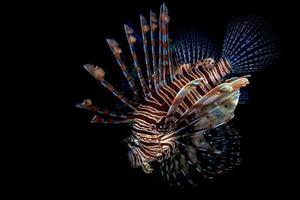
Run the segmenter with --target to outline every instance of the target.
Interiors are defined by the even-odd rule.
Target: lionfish
[[[237,131],[229,121],[233,119],[235,110],[243,94],[240,89],[249,85],[250,73],[261,70],[273,62],[278,56],[276,40],[270,28],[262,18],[253,16],[240,17],[230,22],[226,30],[223,49],[219,49],[207,34],[195,32],[185,32],[170,40],[168,25],[170,21],[169,12],[166,5],[162,4],[158,15],[150,10],[149,24],[144,16],[140,15],[140,24],[141,32],[137,33],[129,24],[123,24],[133,63],[133,71],[125,64],[123,51],[115,39],[106,39],[109,47],[126,80],[127,87],[132,91],[121,93],[105,79],[105,72],[103,68],[90,64],[82,66],[101,84],[129,108],[122,108],[126,113],[113,112],[96,107],[89,98],[76,106],[91,111],[95,114],[91,122],[106,124],[115,124],[128,123],[132,128],[130,136],[124,140],[129,148],[128,155],[130,165],[135,168],[140,167],[146,174],[155,171],[171,183],[180,186],[187,183],[196,184],[202,179],[210,179],[219,174],[223,174],[231,170],[240,164],[240,137]]]

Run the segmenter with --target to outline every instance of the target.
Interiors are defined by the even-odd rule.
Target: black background
[[[123,1],[119,2],[113,1],[103,3],[73,3],[52,5],[47,13],[47,26],[45,30],[49,32],[49,36],[44,38],[41,43],[53,43],[54,49],[47,60],[54,65],[50,66],[55,72],[55,76],[51,78],[51,86],[57,86],[50,91],[55,103],[60,106],[50,106],[49,110],[55,111],[50,121],[42,123],[45,127],[49,127],[50,131],[45,130],[42,145],[52,143],[47,148],[47,153],[43,156],[44,162],[38,176],[37,183],[45,195],[88,198],[89,197],[102,198],[107,194],[110,198],[119,196],[136,199],[144,196],[157,198],[164,197],[200,198],[221,197],[233,197],[242,198],[252,195],[256,196],[261,193],[272,194],[283,191],[283,187],[287,182],[287,175],[289,159],[289,141],[290,133],[286,126],[290,121],[289,117],[282,112],[289,109],[285,96],[292,84],[287,76],[289,64],[288,56],[291,44],[286,39],[291,36],[289,32],[293,19],[291,13],[283,15],[283,11],[291,7],[279,3],[262,3],[261,1],[233,2],[220,3],[216,2],[188,1],[166,1],[171,18],[170,30],[174,31],[189,28],[207,31],[218,41],[222,43],[226,25],[231,18],[242,15],[254,14],[262,16],[269,22],[277,34],[281,52],[281,57],[274,64],[264,71],[255,75],[251,78],[249,87],[250,97],[248,104],[238,106],[234,122],[242,137],[242,165],[230,174],[226,175],[205,183],[202,187],[180,190],[171,188],[164,182],[157,177],[145,174],[139,169],[131,169],[128,163],[126,154],[127,150],[119,141],[129,135],[130,129],[125,126],[108,126],[89,124],[92,115],[76,108],[75,104],[86,98],[91,98],[102,108],[114,108],[115,98],[104,89],[82,68],[83,64],[90,63],[102,66],[107,69],[107,77],[113,77],[120,72],[106,43],[104,38],[114,38],[124,43],[123,23],[131,21],[138,27],[139,14],[142,13],[147,16],[150,9],[158,11],[161,1],[155,0],[144,2]]]

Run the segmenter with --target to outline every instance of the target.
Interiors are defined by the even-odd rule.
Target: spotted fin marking
[[[93,77],[99,81],[100,81],[100,84],[113,94],[116,97],[120,100],[126,105],[131,108],[131,109],[136,110],[136,108],[133,104],[132,102],[131,102],[118,92],[111,84],[106,81],[104,77],[105,77],[105,71],[100,67],[89,64],[87,64],[83,66]]]
[[[136,42],[136,38],[133,33],[134,33],[134,30],[126,24],[124,24],[124,27],[128,43],[130,50],[134,63],[135,68],[137,72],[144,95],[146,97],[149,90],[148,86],[147,86],[141,70],[138,60],[137,55],[135,51],[134,44]]]
[[[145,17],[141,15],[140,16],[140,22],[142,35],[143,43],[143,48],[145,60],[146,69],[147,71],[147,75],[149,87],[151,90],[152,86],[152,75],[150,61],[149,57],[148,48],[147,33],[150,31],[150,27],[147,23],[147,21]]]
[[[81,103],[77,104],[76,107],[84,109],[91,111],[95,113],[99,116],[99,115],[103,116],[107,116],[115,118],[127,119],[128,118],[128,114],[126,115],[122,113],[118,113],[110,111],[105,109],[101,109],[94,105],[90,99],[86,99]]]
[[[115,58],[123,73],[123,74],[128,82],[128,83],[130,87],[133,91],[136,96],[138,91],[137,89],[134,82],[134,78],[128,72],[128,68],[123,61],[121,57],[122,50],[119,46],[119,45],[115,40],[111,39],[106,39],[107,42]]]
[[[109,124],[118,124],[129,123],[133,121],[133,119],[118,119],[110,118],[106,119],[108,118],[103,118],[97,115],[95,115],[90,122],[93,123]]]
[[[157,38],[156,34],[158,27],[158,21],[156,13],[152,11],[150,11],[150,28],[151,44],[152,62],[153,69],[153,73],[154,85],[156,89],[159,87],[159,75],[157,63],[156,48]]]
[[[173,74],[173,73],[170,61],[170,51],[169,40],[168,25],[170,21],[170,17],[168,13],[168,9],[165,3],[160,7],[162,7],[160,17],[161,23],[162,45],[162,58],[163,76],[163,82],[164,82],[174,75]]]

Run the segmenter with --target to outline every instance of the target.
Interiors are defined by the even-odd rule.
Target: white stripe
[[[148,113],[145,113],[137,111],[133,114],[136,115],[140,115],[153,120],[157,123],[157,121],[158,123],[160,118],[156,118],[150,117]]]

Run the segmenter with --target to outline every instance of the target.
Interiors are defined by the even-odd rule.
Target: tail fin
[[[271,29],[269,25],[260,17],[252,16],[246,17],[241,17],[234,20],[230,22],[228,26],[226,31],[225,38],[223,46],[222,56],[226,58],[229,62],[232,68],[233,73],[238,74],[243,74],[251,72],[255,72],[265,68],[265,67],[273,62],[279,55],[278,46],[276,42],[276,38]]]

